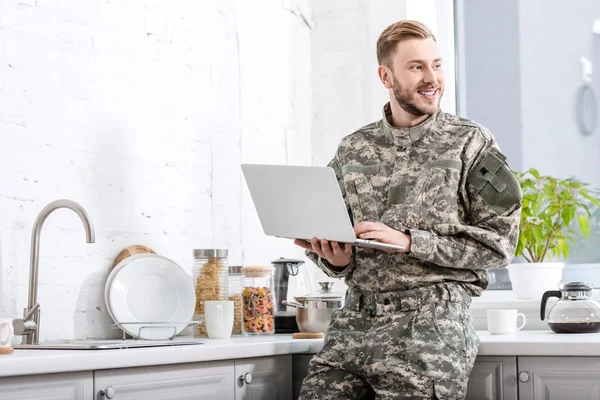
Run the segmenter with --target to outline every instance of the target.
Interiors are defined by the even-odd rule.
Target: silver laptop
[[[241,167],[261,224],[266,235],[284,238],[310,240],[314,237],[344,243],[350,243],[357,246],[379,249],[404,250],[403,246],[393,245],[356,238],[348,212],[333,169],[328,167],[250,164],[242,164]]]

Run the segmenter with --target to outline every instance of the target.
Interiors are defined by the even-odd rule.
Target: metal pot
[[[345,299],[343,294],[337,294],[330,291],[333,284],[332,282],[319,282],[322,288],[322,290],[314,294],[298,297],[294,297],[295,302],[287,301],[283,301],[283,304],[296,308],[296,321],[301,332],[325,332],[330,322],[332,313],[336,309],[341,309],[344,305]]]

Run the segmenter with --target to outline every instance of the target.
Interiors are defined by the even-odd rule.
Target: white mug
[[[14,334],[13,329],[12,319],[6,318],[2,318],[4,319],[0,319],[0,347],[10,347],[12,340]]]
[[[213,339],[223,339],[231,337],[234,321],[234,301],[205,301],[204,305],[205,307],[205,313],[204,317],[208,336]]]
[[[515,333],[523,328],[526,323],[526,318],[524,314],[519,312],[515,309],[500,309],[498,310],[487,310],[487,325],[489,333],[494,334],[506,334]],[[516,325],[520,316],[523,320],[520,325]]]

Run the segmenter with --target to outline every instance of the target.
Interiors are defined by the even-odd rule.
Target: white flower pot
[[[531,299],[540,300],[546,290],[558,290],[562,277],[564,266],[564,262],[544,262],[542,263],[532,263],[512,264],[507,267],[514,294],[519,299]]]

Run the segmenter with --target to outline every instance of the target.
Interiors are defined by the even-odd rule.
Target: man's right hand
[[[313,238],[310,242],[299,239],[294,240],[295,244],[307,250],[315,253],[320,257],[327,260],[330,265],[338,267],[344,267],[350,264],[352,255],[352,245],[348,243],[341,244],[334,241],[330,242],[324,239],[319,241],[317,238]]]

